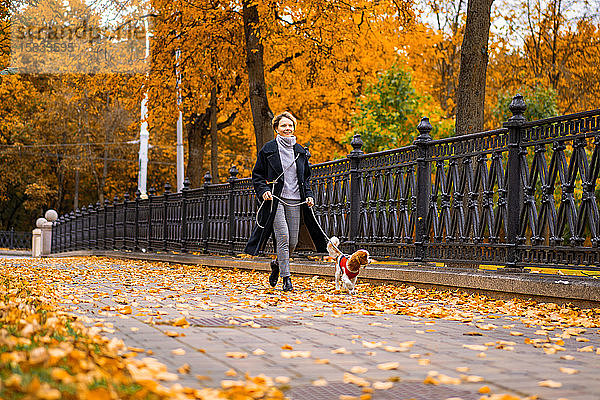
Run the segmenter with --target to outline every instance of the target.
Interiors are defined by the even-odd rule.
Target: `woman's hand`
[[[273,198],[271,191],[265,191],[262,196],[264,201],[272,200]]]
[[[306,202],[309,207],[313,207],[314,205],[314,199],[311,197],[307,197],[306,200]]]

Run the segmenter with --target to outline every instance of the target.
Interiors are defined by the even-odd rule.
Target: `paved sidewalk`
[[[427,288],[437,288],[443,290],[458,289],[487,294],[501,298],[511,298],[516,296],[526,299],[532,298],[538,301],[561,303],[572,303],[585,308],[598,307],[600,303],[600,281],[593,271],[588,271],[589,277],[569,275],[560,275],[536,273],[508,273],[501,270],[494,271],[482,269],[439,267],[432,264],[376,262],[362,269],[360,275],[363,280],[391,283],[405,283]],[[125,251],[97,250],[79,250],[60,254],[56,257],[91,256],[197,265],[225,268],[235,267],[241,269],[270,271],[270,258],[241,255],[234,257],[203,254],[149,253]],[[331,263],[300,258],[293,261],[290,266],[292,274],[299,274],[326,276],[334,276],[334,269]]]
[[[290,295],[266,286],[267,273],[86,257],[82,258],[46,259],[23,265],[24,273],[45,273],[65,300],[64,307],[103,329],[105,335],[118,337],[134,350],[147,349],[172,372],[183,371],[178,382],[186,386],[220,386],[222,380],[261,374],[277,377],[290,399],[338,399],[342,395],[359,397],[363,392],[372,392],[372,399],[479,399],[478,390],[486,385],[493,393],[510,393],[522,397],[536,395],[543,399],[598,400],[600,391],[597,369],[600,364],[600,331],[596,327],[600,310],[585,312],[554,305],[536,305],[522,301],[494,301],[481,296],[418,289],[413,287],[361,284],[357,297],[334,292],[332,279],[294,277],[295,291]],[[188,322],[190,327],[173,326]],[[13,260],[14,266],[19,269],[19,260]]]
[[[31,254],[31,250],[16,250],[4,249],[0,249],[0,258],[31,258],[32,256]]]

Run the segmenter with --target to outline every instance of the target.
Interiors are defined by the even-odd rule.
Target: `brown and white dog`
[[[368,251],[364,250],[358,250],[351,255],[343,254],[339,249],[340,239],[334,236],[328,241],[327,249],[330,256],[335,259],[335,265],[336,269],[335,276],[335,284],[336,290],[340,290],[340,281],[342,282],[350,294],[355,294],[355,287],[358,275],[362,266],[366,265],[372,261]]]

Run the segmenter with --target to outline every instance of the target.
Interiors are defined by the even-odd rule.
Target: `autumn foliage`
[[[149,18],[152,35],[148,73],[72,73],[3,75],[0,84],[2,97],[0,135],[1,180],[0,185],[0,228],[28,229],[44,208],[56,208],[61,214],[82,206],[133,194],[137,186],[137,158],[141,100],[146,90],[149,96],[150,158],[148,183],[161,191],[165,183],[175,184],[175,133],[178,108],[183,112],[186,170],[194,187],[202,184],[205,172],[211,170],[214,179],[225,180],[232,163],[240,169],[240,177],[249,176],[256,152],[252,113],[250,109],[247,52],[241,1],[217,2],[203,0],[194,2],[157,0],[145,3],[131,2],[122,17],[143,27],[143,18]],[[362,129],[369,129],[375,142],[366,144],[372,150],[411,144],[420,114],[430,116],[436,138],[451,135],[456,109],[455,97],[466,8],[462,1],[382,1],[328,2],[305,0],[257,2],[259,23],[254,25],[264,49],[264,71],[269,108],[274,112],[289,110],[298,117],[298,143],[310,143],[313,163],[344,157],[350,150],[348,137]],[[580,16],[581,9],[555,1],[524,2],[516,4],[497,0],[492,11],[492,31],[490,35],[486,98],[486,128],[495,128],[502,122],[498,103],[518,91],[533,93],[537,87],[548,89],[547,95],[552,97],[558,114],[598,108],[600,27],[595,19]],[[372,89],[389,70],[400,70],[410,82],[408,104],[412,111],[394,131],[384,130],[391,140],[378,141],[378,126],[364,125],[361,106],[375,100]],[[55,12],[72,13],[75,20],[86,6],[80,1],[58,4],[47,0],[38,5],[40,17]],[[10,36],[9,13],[4,12],[0,33],[0,43],[6,44]],[[4,68],[10,64],[10,46],[2,45],[0,59]],[[109,11],[95,8],[91,18],[97,20]],[[388,86],[387,98],[395,98],[394,87]],[[182,99],[181,108],[177,104],[178,90]],[[181,73],[181,86],[177,85],[177,73]],[[396,106],[394,101],[381,107]]]

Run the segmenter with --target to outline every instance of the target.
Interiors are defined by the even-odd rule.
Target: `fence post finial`
[[[360,134],[355,134],[352,139],[351,141],[351,145],[353,149],[350,153],[351,157],[352,156],[360,155],[364,153],[362,149],[363,143],[362,139]]]
[[[236,166],[234,165],[233,164],[229,170],[229,172],[230,176],[228,180],[230,181],[235,180],[239,172]]]
[[[183,186],[182,190],[189,190],[191,185],[191,184],[188,178],[187,177],[184,179]]]
[[[419,134],[415,140],[414,139],[414,144],[431,141],[433,139],[430,135],[430,133],[433,129],[428,117],[422,117],[417,127]]]
[[[208,170],[204,176],[204,184],[207,185],[212,183],[212,177],[209,171],[208,173]]]
[[[509,121],[525,121],[526,119],[524,115],[523,115],[527,108],[527,105],[523,98],[522,94],[516,94],[509,105],[509,108],[513,116],[509,118]]]
[[[167,182],[168,183],[165,183],[164,188],[164,192],[165,196],[166,194],[170,194],[171,192],[172,187],[171,186],[169,182]]]

